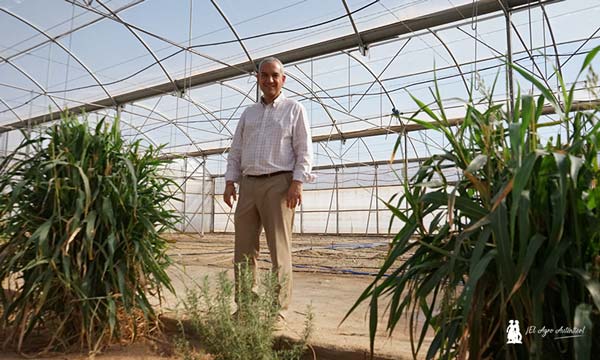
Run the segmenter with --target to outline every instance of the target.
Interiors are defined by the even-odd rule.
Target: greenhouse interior
[[[570,303],[563,297],[551,306],[565,309],[573,319],[554,318],[553,327],[586,328],[587,332],[568,344],[564,338],[548,345],[550,337],[526,339],[527,320],[520,324],[524,348],[510,347],[510,341],[521,341],[505,322],[531,311],[531,304],[510,306],[524,286],[515,274],[505,300],[507,313],[489,320],[500,322],[495,330],[472,328],[459,336],[438,334],[439,324],[423,329],[394,311],[420,306],[416,299],[405,306],[388,283],[417,248],[394,255],[413,216],[421,215],[416,232],[441,228],[440,219],[449,216],[449,238],[465,239],[479,226],[495,221],[494,214],[472,222],[466,206],[449,199],[441,217],[434,211],[417,213],[415,201],[406,195],[416,186],[434,192],[442,183],[451,195],[478,192],[489,211],[517,205],[508,193],[520,187],[518,179],[490,194],[482,190],[489,183],[471,178],[492,163],[493,156],[477,157],[480,147],[473,145],[465,168],[433,159],[454,159],[455,137],[490,108],[516,120],[532,107],[537,123],[529,136],[544,147],[548,143],[567,144],[576,131],[595,128],[600,91],[598,83],[600,32],[600,0],[320,0],[244,1],[222,0],[0,0],[0,136],[0,153],[5,160],[18,148],[25,157],[37,147],[22,147],[23,140],[38,137],[60,122],[66,111],[93,127],[118,120],[120,134],[127,143],[139,142],[140,149],[158,149],[157,158],[166,164],[160,172],[171,181],[172,200],[167,205],[177,219],[167,236],[178,250],[170,250],[176,263],[192,268],[196,262],[224,270],[232,268],[235,205],[231,209],[224,201],[228,152],[242,113],[261,99],[257,75],[259,61],[272,56],[284,63],[284,95],[304,106],[311,131],[314,181],[304,183],[302,200],[293,217],[295,273],[338,276],[339,290],[355,281],[358,287],[333,296],[348,298],[339,308],[339,316],[321,324],[328,307],[315,304],[316,339],[325,328],[324,340],[343,348],[332,356],[319,341],[304,358],[358,359],[373,351],[380,359],[419,358],[488,358],[528,358],[541,349],[554,358],[587,358],[600,348],[600,244],[581,251],[590,259],[581,296]],[[466,243],[440,250],[423,235],[421,247],[447,255],[436,267],[473,258],[451,255]],[[339,325],[363,293],[357,312],[356,339],[340,334]],[[418,321],[427,322],[448,297],[428,292],[421,300],[439,304],[423,307]],[[590,158],[590,190],[582,190],[582,199],[598,195],[598,156]],[[506,338],[491,341],[485,351],[464,340],[477,331]],[[540,271],[523,273],[542,278],[549,254],[526,263]],[[452,290],[459,295],[478,274],[472,267]],[[588,126],[561,120],[571,113],[590,120]],[[373,306],[373,298],[391,295],[391,305]],[[585,241],[600,243],[598,224],[588,235]],[[376,335],[367,314],[382,317]],[[513,145],[495,153],[514,151],[513,126],[505,125]],[[521,214],[503,220],[522,229]],[[531,316],[538,328],[546,324],[541,312]],[[521,252],[538,250],[535,235]],[[303,323],[304,311],[297,310],[289,322]],[[571,175],[577,184],[578,161],[571,160]],[[422,175],[426,166],[435,167],[435,177]],[[587,210],[595,217],[600,208],[588,202]],[[470,137],[478,139],[486,134],[482,126]],[[470,180],[474,186],[462,192],[459,184]],[[492,310],[473,305],[471,311],[485,313]],[[452,285],[456,279],[443,277],[437,282]],[[557,288],[569,283],[544,279]],[[270,267],[263,252],[260,268]],[[502,120],[492,116],[491,127]],[[539,206],[530,190],[532,206]],[[525,265],[515,259],[515,270]]]

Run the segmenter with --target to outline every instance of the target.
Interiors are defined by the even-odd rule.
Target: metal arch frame
[[[149,142],[155,146],[158,146],[152,139],[148,137],[138,128],[127,121],[120,118],[120,121],[129,126],[133,129],[142,134]],[[2,125],[0,125],[0,129],[7,129],[3,132],[9,131],[16,130],[19,128],[15,128],[10,126]],[[13,107],[7,106],[8,110],[12,112],[22,121],[25,123],[27,121],[20,118],[13,110]],[[37,93],[41,96],[47,96],[45,93],[43,88],[41,88],[42,93]],[[1,99],[0,98],[0,102],[4,103],[6,107],[7,104]],[[105,114],[97,113],[100,115],[107,115]],[[52,119],[48,121],[56,120],[58,119]],[[23,91],[27,91],[24,88]],[[48,97],[52,98],[53,97],[49,96]],[[65,99],[68,100],[70,99]]]
[[[358,58],[354,56],[351,52],[347,51],[341,51],[348,56],[356,61],[360,64],[371,74],[381,87],[384,92],[388,98],[393,107],[392,112],[394,116],[396,116],[400,124],[402,130],[401,134],[404,138],[404,154],[403,158],[407,158],[407,148],[409,140],[405,127],[405,125],[402,121],[401,117],[396,115],[398,115],[398,111],[393,100],[385,87],[378,77],[369,66],[365,62]],[[416,153],[415,147],[411,139],[410,143]],[[405,163],[405,169],[407,166]],[[406,178],[405,181],[409,181]]]
[[[339,155],[339,160],[342,161],[345,154],[354,146],[360,141],[364,146],[371,159],[371,163],[365,162],[359,162],[368,166],[370,164],[376,164],[377,162],[373,156],[369,147],[365,141],[363,137],[358,137],[355,142],[348,147],[345,152]],[[335,176],[336,182],[335,186],[332,190],[332,198],[330,201],[329,211],[331,212],[333,196],[339,191],[339,169],[348,169],[347,163],[335,164],[330,157],[333,165],[333,169],[335,169]],[[372,206],[373,198],[377,192],[375,183],[376,179],[375,177],[374,183],[371,187],[372,189],[370,198],[370,202],[368,211],[367,226],[367,233],[368,230],[370,215],[372,211]],[[339,204],[336,204],[336,222],[339,218]],[[330,156],[327,149],[327,147],[319,143],[326,152],[328,156]],[[326,228],[328,227],[329,217],[328,218]],[[336,224],[336,228],[339,229],[339,224]],[[378,165],[374,165],[376,169]],[[386,163],[390,163],[387,160]],[[369,191],[365,189],[367,192]],[[377,209],[374,211],[378,211]]]
[[[517,36],[524,50],[527,54],[533,65],[537,71],[539,75],[538,77],[534,72],[530,73],[540,79],[548,88],[552,88],[551,87],[548,82],[543,73],[537,64],[532,54],[528,48],[521,35],[517,27],[512,20],[511,16],[513,9],[509,6],[505,5],[505,0],[497,0],[497,2],[500,6],[504,14],[507,23],[506,28],[507,33],[513,30]],[[544,4],[547,2],[538,1],[537,4],[539,6]],[[512,74],[512,70],[508,74]],[[511,53],[509,50],[509,56]],[[509,37],[506,38],[510,39]]]
[[[344,134],[346,139],[361,137],[366,137],[401,133],[403,131],[410,132],[428,129],[424,126],[419,124],[409,124],[405,126],[395,125],[389,128],[383,128],[379,127],[370,129],[359,130],[347,132]],[[180,157],[192,157],[216,155],[222,155],[229,151],[229,147],[224,147],[220,148],[212,148],[200,153],[168,154],[162,158],[169,159]],[[572,107],[573,111],[578,110],[590,110],[600,105],[600,101],[584,101],[580,102],[574,103]],[[324,135],[313,135],[312,138],[313,143],[322,143],[330,140],[332,136]],[[453,118],[448,120],[448,127],[456,126],[462,123],[463,119],[461,118]],[[543,115],[554,114],[554,108],[548,105],[543,108],[542,113]],[[332,140],[342,140],[342,138],[337,137]]]
[[[197,233],[201,233],[192,222],[193,218],[198,215],[198,211],[201,207],[204,208],[204,195],[206,194],[201,194],[202,198],[199,205],[195,210],[191,212],[187,212],[186,205],[185,207],[186,201],[187,193],[184,189],[182,192],[183,200],[183,211],[177,211],[183,218],[182,231],[185,232],[187,225],[194,229]],[[180,186],[180,188],[187,184],[187,181],[193,177],[193,176],[198,170],[201,166],[203,169],[203,177],[206,170],[206,161],[205,157],[202,161],[198,161],[198,165],[188,175],[187,168],[187,157],[184,160],[184,167],[183,171],[184,175],[184,178]],[[203,222],[200,227],[203,228]],[[190,213],[190,216],[185,215]]]
[[[0,59],[11,66],[24,76],[33,83],[42,91],[42,95],[43,95],[47,97],[57,106],[58,110],[62,112],[63,110],[61,106],[54,100],[53,96],[48,94],[47,89],[44,88],[36,79],[31,76],[24,70],[19,66],[13,63],[13,62],[6,58],[0,56]]]
[[[175,120],[171,119],[170,119],[159,111],[150,108],[145,105],[137,103],[131,103],[128,105],[141,108],[150,111],[150,114],[156,114],[167,121],[167,123],[172,125],[176,127],[179,131],[181,131],[184,135],[190,142],[190,144],[194,146],[199,152],[203,151],[193,140],[189,135],[187,132],[180,128],[180,126]]]
[[[359,49],[361,55],[366,56],[367,54],[368,48],[363,42],[359,32],[355,23],[353,19],[352,14],[346,1],[347,0],[342,0],[344,6],[356,36]]]
[[[324,107],[328,108],[341,113],[361,122],[372,125],[379,128],[380,126],[366,119],[361,118],[348,112],[344,110],[346,109],[339,109],[331,105],[330,105],[324,103],[320,104]],[[286,90],[291,92],[296,95],[301,97],[306,100],[313,101],[310,97],[306,95],[292,90],[288,88],[286,88]],[[345,132],[342,132],[342,134],[337,133],[340,137],[336,140],[340,140],[345,137],[344,136]],[[319,97],[317,96],[317,98],[321,98]]]
[[[356,57],[349,51],[342,50],[341,52],[345,54],[356,61],[368,71],[378,83],[388,98],[393,108],[392,111],[392,115],[396,117],[400,123],[401,130],[401,134],[404,138],[404,154],[403,158],[407,158],[408,146],[409,138],[408,138],[405,126],[399,114],[394,102],[383,83],[382,83],[377,75],[373,71],[368,64],[366,64],[363,60]],[[416,153],[415,147],[411,139],[410,143]],[[404,181],[409,181],[406,177]],[[405,163],[405,169],[407,166]]]
[[[383,83],[381,82],[379,78],[368,65],[363,60],[358,58],[351,53],[350,51],[343,50],[340,52],[345,54],[356,61],[364,68],[369,72],[381,87],[388,98],[393,108],[393,111],[396,111],[396,107],[394,102]]]
[[[156,102],[152,108],[150,114],[146,115],[144,120],[140,126],[142,127],[146,126],[146,125],[148,121],[151,117],[155,110],[163,99],[164,95],[160,95],[162,96],[159,96]],[[154,120],[159,121],[161,120],[157,119],[151,118]]]
[[[544,4],[539,1],[541,0],[538,0],[538,2],[542,11],[545,20],[548,26],[552,41],[552,44],[554,48],[555,54],[555,58],[557,71],[561,78],[562,78],[562,67],[556,41],[550,20],[546,11],[545,8]],[[552,75],[548,78],[552,78],[554,76],[554,72]]]
[[[112,10],[100,0],[96,0],[96,2],[108,11],[115,19],[129,30],[134,36],[143,46],[154,59],[165,75],[169,81],[173,86],[175,92],[179,92],[180,90],[175,82],[164,67],[162,63],[155,54],[152,50],[140,36],[131,28],[129,24],[124,21]]]
[[[589,37],[585,38],[585,41],[582,39],[577,42],[582,42],[582,44],[572,53],[570,55],[562,64],[562,66],[565,66],[573,57],[574,56],[579,53],[579,49],[580,51],[590,40],[594,38],[595,35],[599,32],[600,32],[600,27],[597,27],[596,29]],[[549,81],[554,76],[556,75],[553,72],[549,78]],[[561,45],[565,44],[565,42],[560,42],[562,43],[558,43]]]
[[[9,107],[3,110],[0,110],[0,114],[3,114],[9,112],[14,113],[15,110],[30,104],[34,101],[43,96],[43,94],[37,93],[36,96],[32,97],[28,100],[24,102],[17,106],[15,106]],[[0,128],[11,129],[18,129],[9,125],[0,125]],[[25,92],[29,92],[31,93],[32,91],[15,87],[13,87],[14,89],[21,90]],[[0,83],[0,86],[5,85],[5,84]],[[26,122],[26,121],[21,118],[21,121]]]
[[[249,52],[245,46],[243,42],[237,33],[234,26],[233,26],[215,0],[211,0],[211,2],[216,9],[224,20],[236,38],[242,49],[254,67],[256,67],[256,63],[255,62],[252,58]]]
[[[327,217],[325,223],[325,227],[324,232],[327,233],[329,226],[330,216],[333,212],[332,210],[334,197],[339,194],[338,180],[339,174],[338,176],[339,169],[333,160],[334,158],[330,153],[327,147],[328,143],[324,144],[320,141],[318,144],[325,152],[332,165],[335,170],[335,177],[334,184],[331,189],[331,197],[329,203],[329,208],[327,212]],[[339,208],[336,201],[336,212],[335,210],[336,218],[336,232],[339,228],[339,212]],[[335,152],[332,148],[331,150],[335,155]],[[341,153],[338,159],[341,160]]]
[[[120,117],[119,120],[120,121],[130,127],[135,130],[147,139],[149,143],[150,143],[156,147],[159,145],[141,131],[139,128],[133,125],[129,122]],[[98,115],[106,116],[109,114],[104,114],[98,113]]]
[[[339,103],[336,99],[331,97],[327,92],[327,91],[317,84],[313,78],[313,82],[319,89],[321,91],[329,96],[325,98],[328,98],[332,100],[342,108],[340,109],[335,107],[324,103],[320,101],[321,97],[320,97],[311,89],[309,89],[309,94],[313,95],[313,96],[317,101],[320,105],[326,108],[330,108],[333,110],[341,113],[357,120],[377,127],[378,125],[369,121],[352,114],[350,110],[345,109],[343,105]],[[294,92],[296,95],[312,101],[312,99],[308,98],[305,94]],[[304,75],[310,78],[301,68],[296,65],[293,66]],[[303,87],[308,88],[308,85],[300,83]]]
[[[119,116],[119,121],[125,124],[131,128],[135,130],[145,138],[149,141],[148,142],[156,147],[159,147],[159,145],[152,139],[148,136],[138,127],[123,119],[122,115],[120,118]],[[104,116],[107,116],[107,114],[104,114]],[[126,112],[128,111],[124,110],[122,110]]]
[[[91,77],[95,80],[105,93],[112,101],[114,106],[118,105],[110,93],[106,89],[92,71],[74,54],[57,40],[53,39],[50,35],[35,25],[10,11],[0,7],[0,10],[10,16],[11,16],[27,25],[37,31],[57,45],[77,62],[81,66],[88,72]]]
[[[593,37],[600,31],[600,27],[598,27],[593,34],[588,37],[558,43],[558,45],[562,45],[576,43],[583,43],[579,48],[570,55],[569,59],[576,55],[580,54],[579,50],[592,39],[599,40],[600,36]],[[401,76],[394,76],[381,80],[384,81],[398,80],[403,78],[417,75],[421,75],[430,71],[428,70],[416,72]],[[502,59],[506,58],[504,54],[500,54],[498,55],[480,59],[479,62],[483,62]],[[437,69],[439,70],[446,70],[454,68],[455,64],[453,64],[443,67]],[[357,86],[370,84],[366,81],[352,84]],[[520,54],[526,54],[526,50],[522,50],[514,53],[515,55]],[[390,90],[392,93],[405,88],[407,86]],[[328,89],[330,90],[338,90],[341,88],[345,88],[346,86],[341,87],[334,87]],[[462,62],[461,66],[472,64],[472,62]],[[523,58],[516,60],[519,61],[529,58],[527,54]],[[538,46],[532,50],[538,50],[543,48],[543,46]],[[419,83],[412,83],[408,87],[416,85]],[[383,95],[383,92],[373,94],[376,95]],[[524,68],[525,71],[532,72],[525,68]],[[346,95],[341,95],[337,97],[348,96]],[[358,92],[352,95],[359,95]],[[463,33],[466,33],[461,29],[459,28]],[[480,43],[485,44],[479,40]],[[330,96],[326,98],[332,98]]]
[[[210,124],[220,133],[222,133],[222,128],[221,130],[214,125],[212,120],[208,119],[207,113],[209,114],[226,129],[232,135],[233,135],[231,131],[227,126],[227,125],[223,123],[221,119],[214,114],[214,112],[209,109],[203,104],[192,99],[190,93],[186,94],[181,94],[184,96],[180,96],[180,98],[192,104],[201,110],[202,110],[201,114],[205,116]],[[169,121],[173,124],[176,125],[176,120],[169,119],[165,116],[161,116]],[[136,102],[131,102],[127,104],[133,104]],[[182,129],[178,128],[180,131],[184,131]],[[147,109],[151,111],[153,110]]]
[[[382,42],[412,32],[446,24],[465,19],[461,11],[469,12],[473,4],[464,5],[439,11],[422,16],[360,32],[365,43],[373,43]],[[355,35],[351,34],[296,49],[291,49],[274,55],[284,62],[289,63],[336,52],[354,47],[356,42]],[[226,68],[221,68],[194,75],[184,79],[175,81],[179,83],[184,81],[194,87],[250,73],[253,69],[251,64],[247,62],[243,62],[233,65],[225,64]],[[128,92],[114,97],[120,103],[126,103],[169,92],[171,83],[152,86]],[[478,12],[480,16],[501,10],[504,4],[498,4],[496,0],[480,0],[478,4]],[[74,110],[91,112],[101,108],[113,106],[111,99],[99,99],[81,106]],[[222,64],[223,62],[213,59],[181,46],[169,40],[132,25],[134,29],[148,34],[174,46]],[[506,5],[511,9],[519,9],[536,5],[528,0],[506,0]],[[57,111],[48,115],[37,115],[25,120],[33,124],[38,124],[58,116]],[[111,16],[92,8],[87,10],[96,12],[104,17],[114,20]],[[25,125],[17,122],[8,124],[17,128]],[[79,6],[83,6],[71,0],[65,0]]]
[[[297,82],[307,90],[310,92],[310,93],[323,108],[330,119],[339,136],[344,140],[341,141],[345,141],[343,138],[343,134],[337,125],[337,123],[325,105],[321,100],[319,96],[307,85],[301,80],[300,81],[299,77],[294,75],[287,71],[286,75],[290,77]]]
[[[73,33],[93,24],[103,19],[101,18],[97,18],[92,20],[77,27],[64,32],[54,37],[53,39],[57,40],[65,36]],[[20,56],[38,48],[53,41],[50,39],[48,39],[16,53],[7,57],[9,59],[11,59]],[[146,0],[137,0],[133,2],[128,4],[127,4],[122,7],[115,10],[117,13],[130,8],[139,4]],[[33,37],[30,37],[26,39],[27,41]]]
[[[506,57],[505,54],[504,54],[493,47],[478,37],[477,37],[473,35],[461,28],[461,24],[455,27],[455,28],[476,41],[478,43],[484,46],[493,52],[496,53],[498,58],[502,58]]]
[[[21,121],[23,121],[23,119],[14,111],[13,107],[9,106],[1,97],[0,99],[0,103],[2,103],[15,117]],[[4,126],[0,125],[0,128]]]
[[[215,82],[224,87],[229,88],[237,92],[253,102],[257,101],[248,95],[250,91],[252,91],[256,85],[255,83],[251,88],[248,93],[245,92],[240,88],[222,81]],[[211,114],[212,117],[216,119],[219,123],[225,127],[227,127],[227,125],[231,119],[231,117],[223,124],[221,120],[211,111],[206,108],[200,103],[194,103],[195,100],[192,99],[191,103],[199,107],[204,111]],[[234,112],[239,108],[242,104],[237,106]],[[183,97],[184,100],[189,101],[188,98]],[[228,127],[228,132],[233,135],[229,129]],[[201,114],[206,115],[205,112]],[[218,131],[220,129],[214,128]],[[210,122],[212,120],[207,120]],[[191,95],[190,96],[191,99]]]
[[[198,108],[199,108],[204,111],[203,115],[206,115],[206,113],[210,114],[217,122],[223,126],[223,129],[220,130],[214,125],[212,121],[209,120],[209,123],[212,124],[215,129],[221,133],[224,129],[227,130],[232,137],[234,135],[228,127],[226,123],[223,123],[222,119],[221,119],[214,114],[214,112],[209,109],[204,105],[192,99],[191,94],[184,94],[181,98],[189,102]]]
[[[300,68],[299,64],[294,64],[293,67],[303,75],[308,78],[311,82],[311,85],[315,85],[319,91],[325,94],[327,96],[323,96],[326,98],[333,101],[334,102],[345,112],[349,115],[350,114],[350,110],[346,109],[344,105],[339,102],[336,97],[331,96],[328,91],[319,85],[314,79],[314,71],[312,75],[312,76],[308,74]],[[303,95],[305,94],[300,94]]]
[[[158,35],[132,24],[128,24],[131,28],[150,36],[162,41],[170,45],[178,48],[183,51],[187,51],[201,57],[225,66],[227,68],[232,68],[243,74],[250,73],[241,66],[237,64],[232,65],[220,60],[204,54],[198,52],[194,49],[189,47],[185,47],[173,41]],[[70,3],[80,7],[84,9],[97,14],[105,18],[119,22],[112,16],[104,13],[92,7],[87,7],[73,0],[64,0]],[[184,80],[175,80],[176,83],[180,81],[186,81]]]
[[[370,149],[370,148],[366,143],[364,139],[365,138],[358,138],[363,144],[372,161],[375,162],[375,159]]]
[[[245,97],[246,98],[254,102],[257,100],[251,97],[240,88],[236,86],[229,84],[228,84],[224,81],[220,81],[216,83],[220,84],[222,86],[229,88],[239,93]],[[252,86],[256,86],[256,84]]]
[[[234,116],[247,99],[249,99],[254,103],[255,103],[255,99],[250,98],[249,94],[255,89],[256,86],[258,92],[258,84],[254,83],[252,87],[247,91],[249,92],[242,94],[245,96],[244,97],[233,111],[225,123],[227,125],[232,120]],[[238,90],[241,91],[241,89]]]
[[[351,144],[348,147],[344,152],[339,154],[339,160],[342,161],[344,160],[344,156],[357,144],[360,142],[364,145],[368,154],[371,159],[371,163],[377,162],[376,161],[371,152],[368,145],[365,143],[364,138],[358,137],[357,137],[355,141]],[[345,169],[347,168],[345,164],[341,163],[336,165],[338,166],[336,167]],[[365,162],[361,162],[359,163],[363,163]],[[370,163],[366,163],[364,164],[368,164]]]
[[[352,108],[348,111],[353,111],[358,105],[370,90],[374,84],[380,80],[384,73],[394,61],[406,47],[413,37],[409,37],[396,53],[391,59],[390,61],[383,69],[376,78],[375,81],[371,82],[371,83],[367,89],[356,102]]]
[[[343,158],[347,152],[351,150],[351,148],[355,146],[360,140],[365,147],[365,148],[371,159],[371,163],[375,163],[376,161],[369,147],[361,136],[354,139],[356,139],[343,153],[339,154],[339,160],[341,161],[345,160]],[[341,163],[342,164],[337,164],[338,166],[336,167],[345,169],[347,168],[345,164]],[[367,164],[369,163],[364,163]]]
[[[152,120],[156,120],[157,124],[151,124],[153,125],[157,125],[146,130],[146,131],[150,132],[158,129],[162,129],[165,125],[161,119],[152,116]],[[203,129],[187,124],[187,127],[193,130],[202,132],[215,135],[222,135],[221,133],[215,132],[209,130]],[[147,117],[149,114],[141,114],[132,110],[127,110],[130,114],[142,117]],[[196,143],[200,144],[217,141],[224,140],[222,137],[217,139],[210,140],[204,141],[199,141]],[[178,147],[185,146],[185,144],[173,146]],[[171,148],[173,147],[168,147]]]
[[[451,58],[454,63],[456,68],[460,75],[468,95],[471,97],[471,92],[469,88],[465,77],[463,73],[459,63],[452,52],[448,46],[441,38],[437,33],[437,32],[431,29],[428,29],[431,34],[440,42],[447,52]]]
[[[116,106],[118,105],[112,96],[106,89],[90,69],[74,54],[62,44],[57,40],[54,39],[44,31],[35,25],[16,14],[1,7],[0,10],[6,14],[11,16],[25,24],[41,34],[57,45],[73,58],[83,68],[87,71],[90,75],[98,84],[104,93],[112,100],[114,105]]]

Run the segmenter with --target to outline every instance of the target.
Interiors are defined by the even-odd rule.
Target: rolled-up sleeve
[[[305,108],[300,104],[298,103],[295,111],[296,119],[293,131],[293,147],[295,158],[295,163],[293,171],[293,179],[299,181],[308,183],[313,182],[317,177],[311,173],[313,156],[312,149],[312,142],[310,128]]]
[[[238,182],[240,178],[241,172],[241,164],[242,142],[242,138],[244,129],[245,115],[245,111],[241,116],[235,131],[230,148],[228,155],[227,163],[227,167],[225,175],[225,180],[228,181]]]

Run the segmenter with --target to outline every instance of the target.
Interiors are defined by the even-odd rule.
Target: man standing
[[[315,178],[311,175],[312,143],[305,109],[299,102],[286,98],[281,91],[286,79],[282,62],[270,56],[260,62],[257,78],[259,86],[263,94],[259,102],[250,106],[242,113],[231,144],[225,176],[226,185],[223,197],[226,204],[232,208],[233,201],[237,201],[235,183],[239,184],[240,199],[235,212],[235,252],[234,259],[236,267],[247,260],[252,271],[256,271],[259,248],[259,237],[263,227],[271,257],[273,269],[279,279],[279,292],[278,297],[283,317],[290,303],[292,286],[292,264],[291,243],[293,220],[295,209],[302,201],[302,183],[311,181]]]

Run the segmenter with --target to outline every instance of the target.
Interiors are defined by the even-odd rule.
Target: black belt
[[[266,178],[276,176],[278,175],[292,173],[292,171],[277,171],[279,172],[268,173],[270,174],[252,175],[246,175],[247,177],[256,178]]]

